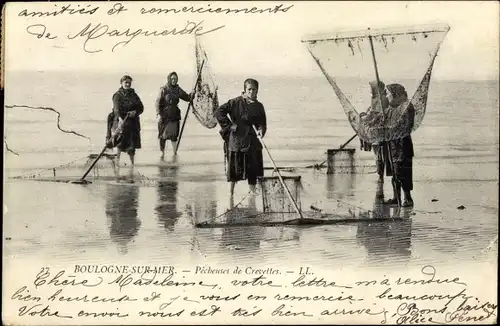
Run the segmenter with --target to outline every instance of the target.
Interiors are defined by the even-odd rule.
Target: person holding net
[[[254,125],[262,138],[266,134],[267,128],[267,123],[265,110],[263,105],[257,99],[259,84],[257,80],[253,79],[246,79],[244,83],[244,90],[241,96],[231,99],[226,103],[220,106],[215,112],[215,116],[221,128],[220,132],[224,142],[224,150],[226,166],[226,174],[228,182],[230,182],[230,195],[233,196],[234,192],[235,184],[239,181],[246,179],[253,194],[256,194],[256,188],[257,178],[264,175],[263,160],[262,152],[263,148],[252,126]]]
[[[141,128],[140,123],[140,115],[144,112],[144,107],[142,101],[133,88],[131,88],[132,82],[132,77],[125,75],[120,80],[121,86],[117,92],[116,91],[112,98],[113,104],[113,113],[114,117],[112,130],[118,130],[121,132],[121,136],[117,142],[111,146],[117,146],[116,164],[117,174],[119,175],[120,154],[123,151],[127,152],[130,158],[132,168],[131,172],[133,172],[136,149],[141,149],[141,137],[140,132]]]
[[[178,76],[176,72],[171,72],[167,78],[167,84],[161,87],[160,92],[155,102],[158,125],[158,135],[161,154],[160,159],[164,160],[166,141],[170,140],[174,149],[176,145],[179,136],[180,128],[181,113],[178,104],[181,99],[188,102],[194,97],[194,93],[190,94],[186,93],[178,84]]]
[[[391,167],[389,163],[387,144],[385,141],[375,141],[370,143],[362,139],[360,139],[362,149],[369,151],[373,150],[376,158],[376,164],[379,184],[384,182],[384,171],[387,176],[392,176]],[[384,111],[385,112],[389,106],[388,100],[386,95],[385,84],[380,80],[377,86],[377,81],[372,81],[369,83],[371,91],[371,104],[367,111],[360,114],[360,118],[366,117],[371,112],[380,112],[381,110],[377,95],[380,90],[381,96],[380,102]]]
[[[388,177],[392,175],[393,198],[384,203],[392,205],[397,204],[407,208],[414,205],[411,195],[411,190],[413,190],[412,173],[412,160],[414,155],[411,134],[414,126],[415,110],[413,105],[408,98],[407,92],[402,85],[393,83],[386,86],[384,90],[379,93],[380,101],[383,107],[387,105],[387,108],[382,110],[380,105],[374,106],[365,114],[360,115],[360,127],[359,131],[365,141],[376,143],[380,146],[377,161],[380,157],[383,164],[378,165],[378,172],[384,173],[383,167],[386,168]],[[401,201],[401,189],[403,190],[404,196],[404,202]]]
[[[387,98],[389,102],[389,107],[387,120],[391,122],[397,122],[397,128],[392,135],[390,135],[391,140],[388,141],[388,149],[391,161],[392,174],[393,174],[392,182],[394,193],[393,198],[387,201],[388,204],[399,204],[404,207],[410,207],[414,205],[411,195],[413,188],[413,163],[414,151],[411,133],[414,126],[415,112],[414,106],[410,101],[404,86],[394,83],[386,86]],[[403,190],[404,196],[404,200],[401,205],[401,189]]]

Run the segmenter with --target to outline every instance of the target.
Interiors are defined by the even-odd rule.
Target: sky
[[[443,43],[435,64],[434,77],[440,79],[497,79],[499,66],[499,4],[495,1],[466,1],[454,2],[448,1],[332,2],[321,1],[269,2],[171,2],[152,1],[148,2],[122,2],[127,10],[111,15],[107,13],[116,3],[112,2],[81,2],[8,3],[6,10],[6,72],[22,70],[31,71],[80,71],[100,73],[113,72],[148,73],[163,73],[173,70],[189,73],[194,72],[194,36],[184,35],[153,37],[137,36],[125,46],[119,45],[112,51],[113,46],[127,38],[105,35],[85,43],[85,37],[76,35],[87,26],[108,26],[108,31],[142,30],[182,30],[189,21],[192,26],[204,27],[204,31],[220,28],[203,36],[203,43],[208,54],[212,70],[218,74],[283,75],[315,75],[319,70],[301,40],[304,35],[343,29],[360,29],[391,26],[446,22],[451,28]],[[207,7],[208,3],[213,8],[273,8],[281,3],[283,8],[293,5],[287,12],[252,14],[233,14],[197,13],[140,14],[141,8],[180,8],[184,6]],[[70,9],[100,7],[94,14],[60,14],[54,17],[21,17],[20,13],[25,9],[29,12],[47,12],[59,10],[65,5],[71,5]]]

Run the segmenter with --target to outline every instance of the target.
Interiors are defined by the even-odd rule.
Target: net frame
[[[352,127],[361,139],[370,143],[377,143],[383,141],[388,141],[407,136],[421,125],[426,112],[429,87],[434,63],[441,46],[450,28],[447,24],[431,24],[408,26],[400,26],[385,28],[350,30],[340,30],[324,33],[311,34],[303,36],[301,41],[306,45],[309,52],[333,89]],[[364,121],[352,103],[339,86],[336,78],[326,70],[324,60],[313,49],[316,44],[324,42],[334,42],[338,45],[338,41],[353,44],[360,39],[367,39],[372,43],[372,39],[385,41],[385,37],[394,37],[400,35],[408,35],[421,34],[426,37],[431,33],[441,33],[442,37],[437,40],[437,44],[430,54],[430,61],[426,71],[414,93],[402,104],[396,109],[391,109],[391,114],[386,122],[385,111],[380,104],[380,96],[378,96],[378,109],[373,112],[379,114],[378,121]],[[379,82],[375,53],[371,44],[375,75]],[[414,110],[414,116],[409,126],[409,115],[413,114],[410,110]]]
[[[199,36],[195,35],[195,52],[196,70],[199,74],[198,78],[195,82],[195,88],[194,93],[195,95],[192,102],[192,111],[199,123],[209,129],[214,129],[217,125],[217,121],[214,114],[219,105],[218,92],[218,85],[217,85],[209,63],[208,56],[204,48],[201,43]]]

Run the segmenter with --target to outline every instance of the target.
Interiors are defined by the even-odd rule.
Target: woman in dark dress
[[[156,100],[156,111],[158,123],[158,135],[161,153],[161,159],[164,160],[166,141],[170,140],[172,144],[173,148],[175,148],[179,134],[180,128],[181,113],[178,104],[181,99],[187,102],[191,100],[192,96],[186,93],[178,84],[178,76],[176,72],[171,72],[167,78],[167,84],[161,87],[160,92]]]
[[[227,179],[231,184],[230,192],[233,196],[236,182],[246,179],[249,185],[251,193],[255,193],[257,178],[263,175],[263,167],[262,146],[252,126],[253,124],[262,138],[267,130],[267,126],[266,115],[264,107],[257,99],[259,83],[253,79],[247,79],[244,83],[244,90],[241,96],[231,99],[216,110],[215,115],[221,127],[221,134],[224,141],[224,147],[226,166],[226,173]]]
[[[117,92],[112,96],[114,118],[113,129],[115,130],[121,126],[122,130],[122,136],[120,140],[116,145],[117,149],[116,164],[119,170],[120,155],[123,150],[128,153],[133,169],[136,149],[141,149],[141,137],[140,133],[141,129],[140,122],[140,115],[143,113],[144,109],[143,103],[133,88],[131,88],[132,82],[132,78],[126,74],[120,79],[121,86]]]
[[[392,182],[394,193],[394,197],[386,202],[389,204],[401,204],[401,189],[403,190],[404,196],[404,200],[401,206],[408,207],[415,205],[411,196],[411,190],[413,190],[413,165],[412,163],[414,152],[411,134],[413,126],[415,111],[413,106],[409,101],[405,88],[399,84],[391,84],[386,86],[387,97],[389,101],[388,120],[395,121],[399,121],[398,132],[402,137],[396,138],[388,142],[388,147],[390,155],[393,175]]]

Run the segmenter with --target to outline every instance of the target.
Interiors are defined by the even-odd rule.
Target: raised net
[[[405,137],[420,126],[425,115],[430,82],[435,59],[450,27],[446,24],[428,25],[355,31],[342,31],[319,35],[306,36],[302,40],[332,87],[352,127],[363,141],[370,143],[376,143]],[[375,87],[375,96],[372,98],[372,84],[377,86],[377,79],[386,86],[390,84],[400,84],[406,89],[407,99],[394,106],[389,106],[385,88]]]
[[[199,74],[195,89],[195,96],[193,100],[193,112],[198,121],[205,127],[210,129],[216,127],[217,121],[214,115],[215,110],[218,108],[219,104],[217,91],[218,87],[211,69],[208,57],[199,39],[199,36],[195,36],[195,43],[196,70]]]

